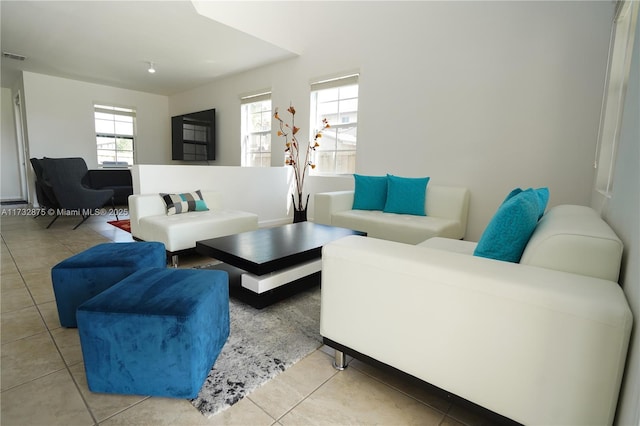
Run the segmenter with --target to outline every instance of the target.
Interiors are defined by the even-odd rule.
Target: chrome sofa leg
[[[177,268],[178,266],[178,256],[177,254],[173,254],[171,257],[171,263],[173,268]]]
[[[333,367],[338,370],[342,371],[343,370],[347,367],[346,359],[346,355],[341,351],[335,350],[335,357],[333,363]]]

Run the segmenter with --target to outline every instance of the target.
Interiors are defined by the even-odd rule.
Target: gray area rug
[[[259,310],[232,298],[230,300],[230,335],[198,395],[191,403],[206,417],[211,417],[229,407],[321,346],[323,342],[319,332],[320,316],[320,287],[318,286]]]

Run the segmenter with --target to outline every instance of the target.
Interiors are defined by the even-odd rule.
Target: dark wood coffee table
[[[214,267],[225,270],[230,274],[230,294],[256,307],[261,308],[293,293],[319,283],[322,247],[329,242],[350,235],[367,235],[359,231],[307,222],[302,222],[276,227],[264,228],[248,232],[200,241],[196,241],[196,251],[225,263]]]

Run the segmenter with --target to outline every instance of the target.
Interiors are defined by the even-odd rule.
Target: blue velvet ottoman
[[[61,262],[54,266],[51,271],[52,281],[60,322],[63,327],[77,327],[76,310],[79,305],[108,288],[116,284],[126,277],[143,268],[158,267],[166,267],[166,252],[164,244],[159,242],[132,242],[130,243],[107,243],[96,245]]]
[[[228,274],[223,271],[192,269],[156,268],[139,271],[81,305],[77,310],[78,328],[89,389],[94,392],[158,396],[180,398],[195,398],[226,341],[229,334],[229,307]]]

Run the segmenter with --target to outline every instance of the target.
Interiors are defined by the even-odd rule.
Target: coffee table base
[[[283,299],[292,296],[292,295],[320,284],[321,272],[314,272],[309,275],[303,276],[292,281],[274,288],[265,290],[261,293],[257,293],[242,286],[243,275],[248,275],[246,271],[225,263],[220,263],[210,267],[210,269],[225,270],[229,275],[229,295],[239,300],[252,306],[257,309],[261,309]]]
[[[321,271],[322,259],[317,259],[287,268],[268,274],[258,276],[250,273],[243,274],[241,278],[241,286],[255,293],[261,294],[297,280]]]

